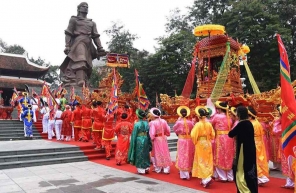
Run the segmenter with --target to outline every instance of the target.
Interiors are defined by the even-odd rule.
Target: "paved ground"
[[[204,193],[203,191],[199,191],[181,186],[176,185],[138,175],[104,166],[93,162],[86,161],[84,162],[80,162],[61,164],[50,165],[21,168],[0,170],[0,193],[73,193],[127,193],[131,192],[140,193],[149,193],[153,192],[170,193]],[[44,140],[36,140],[32,141],[28,141],[0,142],[0,146],[2,150],[29,149],[39,149],[57,147],[69,147],[71,145],[52,142]],[[276,177],[283,178],[280,172],[271,172],[271,176]],[[171,157],[174,162],[176,157],[176,152],[171,152]]]
[[[2,151],[9,151],[26,150],[45,149],[50,148],[54,148],[69,147],[73,147],[74,145],[60,143],[54,142],[56,141],[38,140],[22,140],[18,141],[0,141],[1,152]]]
[[[115,169],[87,161],[85,162],[81,162],[31,167],[14,169],[0,170],[0,193],[66,193],[128,193],[132,192],[139,193],[149,193],[153,192],[170,193],[203,193],[200,191],[156,180],[139,175]]]

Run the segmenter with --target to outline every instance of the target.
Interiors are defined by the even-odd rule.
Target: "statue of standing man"
[[[78,12],[77,16],[71,16],[68,27],[65,31],[65,43],[66,43],[64,52],[67,56],[64,61],[60,67],[62,79],[64,86],[74,86],[76,85],[81,87],[90,77],[92,70],[92,60],[107,55],[101,44],[100,35],[97,30],[96,23],[87,18],[88,10],[88,4],[85,2],[83,2],[78,5]],[[93,44],[92,39],[97,48],[97,50]]]

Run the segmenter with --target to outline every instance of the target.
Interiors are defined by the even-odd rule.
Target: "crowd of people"
[[[175,167],[179,170],[180,179],[187,180],[192,176],[202,179],[200,183],[203,187],[209,187],[213,181],[219,181],[225,183],[235,181],[239,192],[257,192],[259,187],[269,182],[269,160],[274,164],[272,170],[281,170],[286,177],[286,184],[282,187],[294,189],[294,175],[290,161],[286,159],[283,153],[281,142],[281,116],[271,123],[263,123],[258,121],[255,110],[251,107],[229,107],[226,102],[216,101],[215,106],[215,114],[210,116],[209,109],[204,106],[197,106],[193,114],[187,106],[181,106],[176,110],[179,117],[172,129],[178,137]],[[50,109],[47,102],[43,102],[42,108],[38,111],[38,98],[33,97],[29,100],[27,93],[23,93],[23,98],[19,101],[23,108],[19,116],[24,122],[24,128],[25,136],[32,137],[32,122],[36,120],[36,115],[40,112],[42,116],[43,132],[48,134],[50,140],[55,136],[56,140],[68,141],[72,140],[86,142],[93,141],[96,150],[105,150],[107,160],[111,159],[111,143],[116,135],[117,139],[115,154],[115,161],[118,166],[126,163],[135,164],[138,174],[149,174],[151,162],[153,172],[169,174],[172,163],[167,140],[171,133],[171,129],[166,120],[161,118],[161,110],[155,107],[145,111],[139,109],[135,111],[127,105],[119,107],[115,114],[108,114],[107,109],[103,107],[101,101],[92,101],[91,105],[80,104],[77,100],[70,104],[61,97],[56,99],[58,105],[56,110]],[[282,108],[278,107],[279,116]]]

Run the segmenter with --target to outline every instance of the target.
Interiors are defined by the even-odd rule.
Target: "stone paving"
[[[0,141],[1,152],[2,151],[8,151],[27,150],[32,150],[39,149],[54,148],[71,147],[76,146],[73,145],[61,143],[58,143],[54,141],[42,140],[22,140],[18,141]]]
[[[92,162],[87,161],[83,162],[49,165],[14,169],[0,170],[0,193],[73,193],[130,193],[128,192],[145,193],[157,192],[166,193],[201,193],[204,191],[199,191],[181,186],[149,178],[139,175],[115,169]]]

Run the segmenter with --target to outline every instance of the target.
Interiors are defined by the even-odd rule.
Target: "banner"
[[[117,110],[118,106],[118,96],[117,91],[118,93],[118,87],[117,82],[116,71],[114,67],[113,70],[113,74],[112,85],[110,97],[109,104],[108,102],[107,112],[106,116],[109,117],[114,114]]]
[[[111,54],[107,54],[106,59],[107,57],[106,64],[107,66],[112,67],[120,67],[129,68],[130,66],[129,62],[129,58],[127,54],[121,54],[113,53],[109,53]]]
[[[282,136],[282,145],[284,153],[287,159],[290,156],[294,156],[293,148],[296,147],[296,103],[293,88],[291,84],[290,71],[290,67],[288,59],[288,56],[284,45],[279,34],[277,34],[277,37],[280,55],[280,71],[281,93],[281,100],[282,98],[281,106],[281,110],[282,118],[281,122],[283,131]]]
[[[139,106],[140,109],[145,110],[149,107],[150,102],[143,88],[143,86],[140,82],[138,72],[135,68],[136,84],[137,95]]]

